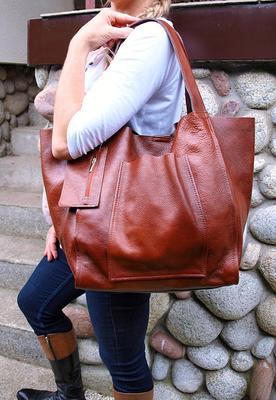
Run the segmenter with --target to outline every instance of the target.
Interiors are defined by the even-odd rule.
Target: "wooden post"
[[[91,9],[95,8],[95,0],[85,0],[85,8],[87,9]]]

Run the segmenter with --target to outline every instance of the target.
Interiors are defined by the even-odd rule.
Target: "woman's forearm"
[[[71,41],[58,86],[55,103],[54,112],[53,138],[52,151],[55,158],[62,159],[70,159],[67,143],[67,130],[70,120],[73,116],[81,107],[84,95],[85,68],[87,55],[91,51],[96,49],[105,44],[108,45],[119,39],[126,38],[133,30],[126,26],[138,20],[138,18],[104,8],[99,14],[83,26],[76,34]]]
[[[53,136],[52,151],[55,158],[62,159],[66,159],[70,158],[67,145],[67,128],[70,120],[75,113],[80,109],[84,95],[84,85],[86,60],[89,50],[89,48],[82,42],[73,38],[69,46],[67,56],[63,67],[58,86],[56,95],[54,111]]]

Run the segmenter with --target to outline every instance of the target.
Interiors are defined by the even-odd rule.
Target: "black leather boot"
[[[51,365],[54,375],[57,388],[57,392],[52,392],[43,390],[27,389],[22,389],[17,392],[17,400],[85,400],[81,376],[81,371],[76,339],[74,331],[72,329],[70,332],[51,334],[44,336],[38,336],[39,342]]]

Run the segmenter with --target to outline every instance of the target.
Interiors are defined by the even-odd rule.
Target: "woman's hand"
[[[132,28],[126,26],[139,20],[139,18],[122,13],[114,11],[108,8],[104,8],[92,19],[81,28],[73,38],[72,41],[82,45],[89,51],[95,50],[96,49],[103,45],[106,45],[110,47],[119,39],[125,39],[132,32]]]
[[[47,256],[47,258],[49,262],[58,257],[57,248],[57,238],[55,230],[53,226],[52,225],[48,231],[46,239],[46,243],[45,247],[44,256]]]

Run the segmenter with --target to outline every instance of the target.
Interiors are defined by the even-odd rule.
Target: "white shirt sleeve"
[[[72,158],[76,159],[101,144],[114,134],[129,121],[158,90],[162,84],[167,71],[170,58],[173,53],[172,46],[164,28],[156,22],[148,22],[135,28],[129,36],[122,44],[110,65],[96,81],[85,95],[81,108],[70,120],[67,131],[68,150]]]

